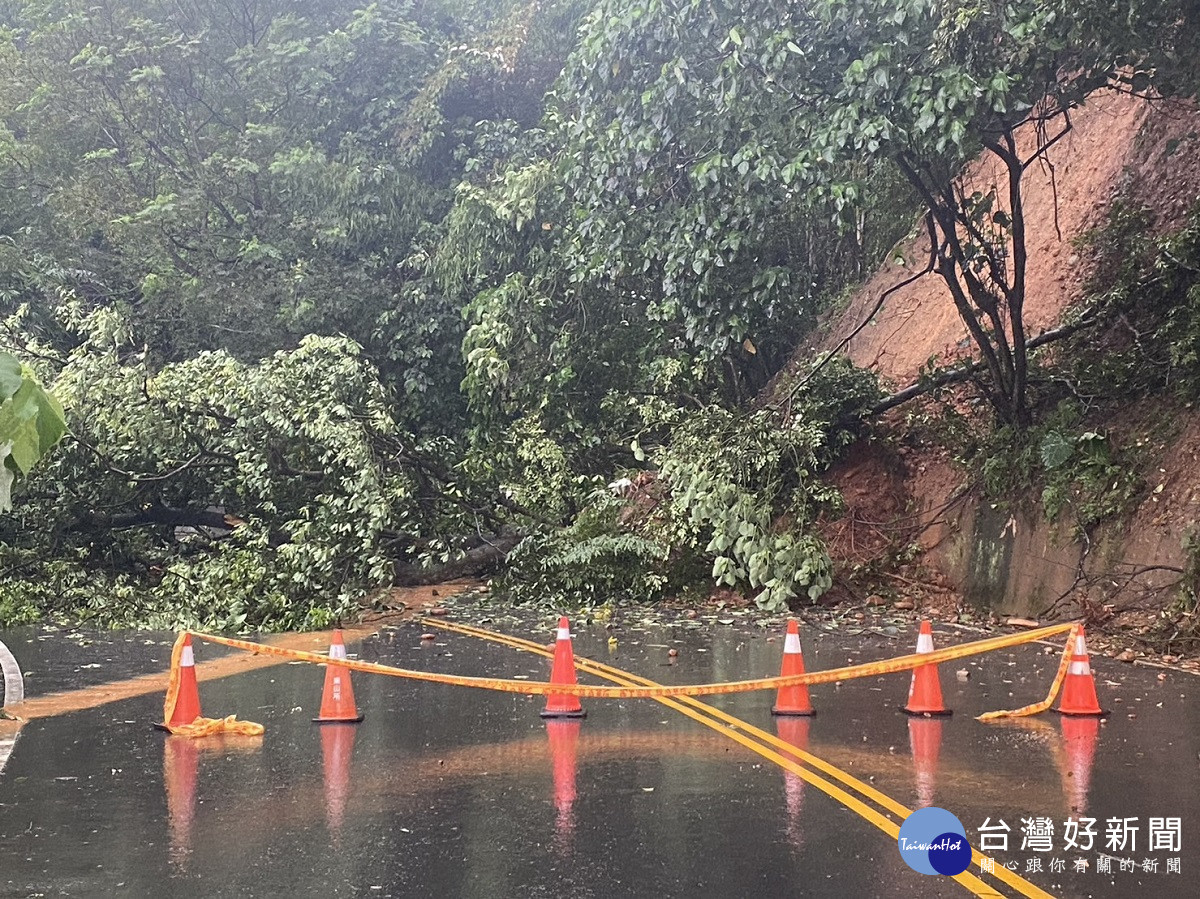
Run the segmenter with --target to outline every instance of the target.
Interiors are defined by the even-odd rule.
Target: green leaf
[[[1060,431],[1050,431],[1043,440],[1041,447],[1041,458],[1044,467],[1049,470],[1056,469],[1067,461],[1071,456],[1074,450],[1074,443],[1067,439]]]
[[[21,473],[27,473],[40,458],[60,439],[66,428],[61,408],[57,402],[31,380],[25,380],[11,399],[0,406],[0,441],[9,447],[8,456]]]
[[[8,353],[0,352],[0,403],[14,395],[23,383],[22,369],[19,361]]]

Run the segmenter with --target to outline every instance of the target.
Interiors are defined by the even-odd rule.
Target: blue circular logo
[[[971,863],[972,851],[962,825],[955,815],[941,808],[928,807],[912,812],[902,825],[899,832],[898,845],[902,858],[909,867],[922,874],[941,874],[954,876],[965,871]]]

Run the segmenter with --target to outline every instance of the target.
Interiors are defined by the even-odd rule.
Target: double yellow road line
[[[833,765],[743,720],[689,696],[653,698],[658,702],[725,736],[819,789],[897,841],[900,825],[913,811],[892,798]],[[551,658],[554,652],[535,642],[441,619],[424,619],[424,625],[497,643]],[[576,668],[619,685],[658,688],[661,684],[603,663],[576,657]],[[994,865],[994,876],[1020,895],[1034,899],[1054,899],[1051,895],[1000,865]],[[977,897],[1001,897],[1005,896],[968,870],[952,878]],[[985,858],[973,848],[972,863],[978,867]]]

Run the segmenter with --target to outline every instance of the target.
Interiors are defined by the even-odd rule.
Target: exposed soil
[[[1200,198],[1200,116],[1194,106],[1145,101],[1110,93],[1074,114],[1071,133],[1052,149],[1050,162],[1027,171],[1023,191],[1030,254],[1026,306],[1027,332],[1032,335],[1058,324],[1065,309],[1082,300],[1091,262],[1078,239],[1103,223],[1113,202],[1122,197],[1154,209],[1154,232],[1169,233]],[[934,612],[953,619],[962,613],[965,570],[943,552],[945,542],[959,536],[961,508],[980,502],[978,494],[967,492],[973,474],[953,464],[943,448],[920,443],[899,414],[883,425],[889,443],[854,447],[830,475],[845,495],[846,513],[842,520],[823,523],[822,529],[838,568],[839,599]],[[1136,439],[1138,423],[1157,417],[1175,422],[1178,434],[1161,446],[1146,446],[1145,488],[1129,518],[1106,538],[1104,560],[1086,559],[1088,549],[1046,526],[1045,546],[1032,556],[1011,559],[1012,572],[1046,566],[1072,567],[1077,556],[1117,577],[1106,585],[1057,573],[1073,590],[1057,613],[1076,616],[1082,610],[1129,632],[1100,642],[1114,650],[1131,650],[1138,660],[1162,660],[1137,641],[1136,632],[1154,623],[1158,610],[1170,603],[1184,563],[1183,540],[1200,518],[1200,419],[1191,408],[1171,408],[1165,399],[1161,409],[1128,410],[1116,420],[1100,423],[1116,439]],[[971,356],[973,347],[939,276],[930,275],[892,295],[873,321],[848,343],[846,353],[857,365],[872,368],[895,387],[910,384],[931,359],[942,365]],[[817,351],[835,347],[860,324],[882,293],[923,264],[928,248],[920,235],[902,243],[892,257],[820,331],[820,344],[801,348],[790,367],[799,367]],[[969,182],[986,193],[995,182],[996,166],[985,157],[970,168]],[[854,575],[874,569],[879,576],[860,588]],[[902,550],[916,543],[924,554],[907,561]],[[1032,151],[1034,135],[1024,135],[1025,152]]]
[[[1031,166],[1022,182],[1029,254],[1027,298],[1025,304],[1027,332],[1033,335],[1056,324],[1066,306],[1079,300],[1087,274],[1086,260],[1075,241],[1102,221],[1115,197],[1128,193],[1158,211],[1157,226],[1165,230],[1176,224],[1200,194],[1200,117],[1191,105],[1150,103],[1116,93],[1101,96],[1073,116],[1071,132],[1051,149],[1048,164]],[[911,382],[931,358],[944,364],[971,354],[970,339],[941,279],[933,274],[893,294],[871,323],[849,342],[846,353],[858,365],[875,369],[885,379],[901,385]],[[927,240],[921,235],[904,241],[843,309],[821,328],[819,350],[836,346],[861,322],[883,293],[923,264],[928,252]],[[969,186],[986,193],[997,183],[998,166],[992,157],[984,157],[970,167]],[[1032,153],[1035,135],[1023,134],[1022,150]],[[796,360],[809,358],[813,348],[805,347]],[[893,260],[902,255],[904,266]]]

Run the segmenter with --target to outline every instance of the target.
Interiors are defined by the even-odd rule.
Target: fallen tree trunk
[[[236,516],[210,509],[201,510],[155,505],[137,511],[117,513],[89,512],[67,530],[76,531],[92,528],[113,530],[149,526],[164,526],[202,528],[227,533],[242,523]]]
[[[480,576],[492,573],[503,563],[508,554],[524,537],[518,534],[504,534],[485,541],[465,552],[461,558],[437,566],[427,567],[415,564],[396,564],[394,584],[398,586],[417,586],[433,584],[465,577]]]
[[[922,379],[884,399],[863,413],[863,417],[875,417],[910,400],[931,392],[941,387],[968,380],[985,368],[981,362],[973,361],[958,368],[945,371],[931,377]],[[1048,344],[1068,337],[1097,323],[1101,319],[1090,313],[1074,323],[1043,332],[1027,342],[1026,347],[1027,352]]]

